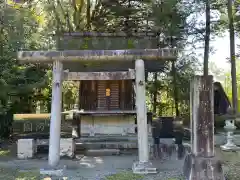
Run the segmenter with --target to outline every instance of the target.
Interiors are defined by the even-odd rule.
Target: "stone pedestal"
[[[68,157],[73,158],[75,154],[74,151],[75,153],[75,144],[73,139],[71,138],[61,138],[60,143],[60,156],[63,157]]]
[[[36,153],[36,147],[35,140],[33,139],[19,139],[17,143],[17,157],[20,159],[24,159],[33,158],[35,153]]]

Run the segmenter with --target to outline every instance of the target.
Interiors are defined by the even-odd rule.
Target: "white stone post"
[[[58,165],[60,157],[60,143],[61,123],[61,111],[62,105],[61,107],[62,95],[62,74],[63,66],[61,62],[57,60],[53,64],[53,73],[52,92],[51,112],[50,131],[49,149],[49,153],[48,162],[51,167],[54,167]]]
[[[137,118],[138,138],[138,145],[139,161],[134,163],[132,168],[134,173],[142,174],[155,173],[156,173],[156,168],[152,167],[152,165],[149,161],[149,155],[148,136],[147,117],[146,104],[146,100],[145,79],[145,72],[144,61],[140,59],[135,61],[136,79],[135,81],[136,85],[136,106]]]

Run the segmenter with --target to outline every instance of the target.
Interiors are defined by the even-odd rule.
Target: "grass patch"
[[[107,176],[105,179],[106,180],[141,180],[145,177],[144,176],[132,173],[133,172],[123,172],[119,173]]]
[[[40,172],[38,171],[26,171],[22,172],[17,172],[15,179],[16,180],[39,180],[40,178]]]
[[[5,168],[0,168],[0,179],[5,180],[39,180],[41,179],[40,172],[36,170],[23,171],[15,170],[17,169]]]
[[[0,157],[5,157],[10,155],[10,150],[8,150],[0,149]]]

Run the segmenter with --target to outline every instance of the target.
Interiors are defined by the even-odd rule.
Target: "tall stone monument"
[[[214,114],[213,91],[213,76],[195,76],[191,83],[190,88],[190,95],[191,129],[191,144],[192,150],[190,154],[186,157],[184,165],[184,174],[188,180],[224,180],[224,174],[223,176],[222,166],[220,161],[216,159],[214,151]]]

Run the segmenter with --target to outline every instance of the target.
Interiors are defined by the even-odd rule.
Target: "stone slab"
[[[33,139],[19,139],[17,143],[17,157],[20,159],[24,159],[33,158],[35,153],[36,153],[36,149],[35,140]]]
[[[89,149],[91,150],[87,150],[86,153],[87,156],[107,156],[118,155],[120,154],[120,150],[118,149]]]
[[[74,138],[61,138],[60,141],[60,156],[63,157],[68,157],[73,158],[75,153],[75,143],[73,139]]]
[[[56,176],[60,177],[63,176],[64,172],[63,169],[51,169],[45,168],[47,169],[40,169],[40,173],[41,175]]]
[[[157,172],[157,168],[154,167],[151,162],[145,162],[143,163],[139,162],[135,162],[132,167],[132,169],[133,173],[138,174],[156,174]]]

